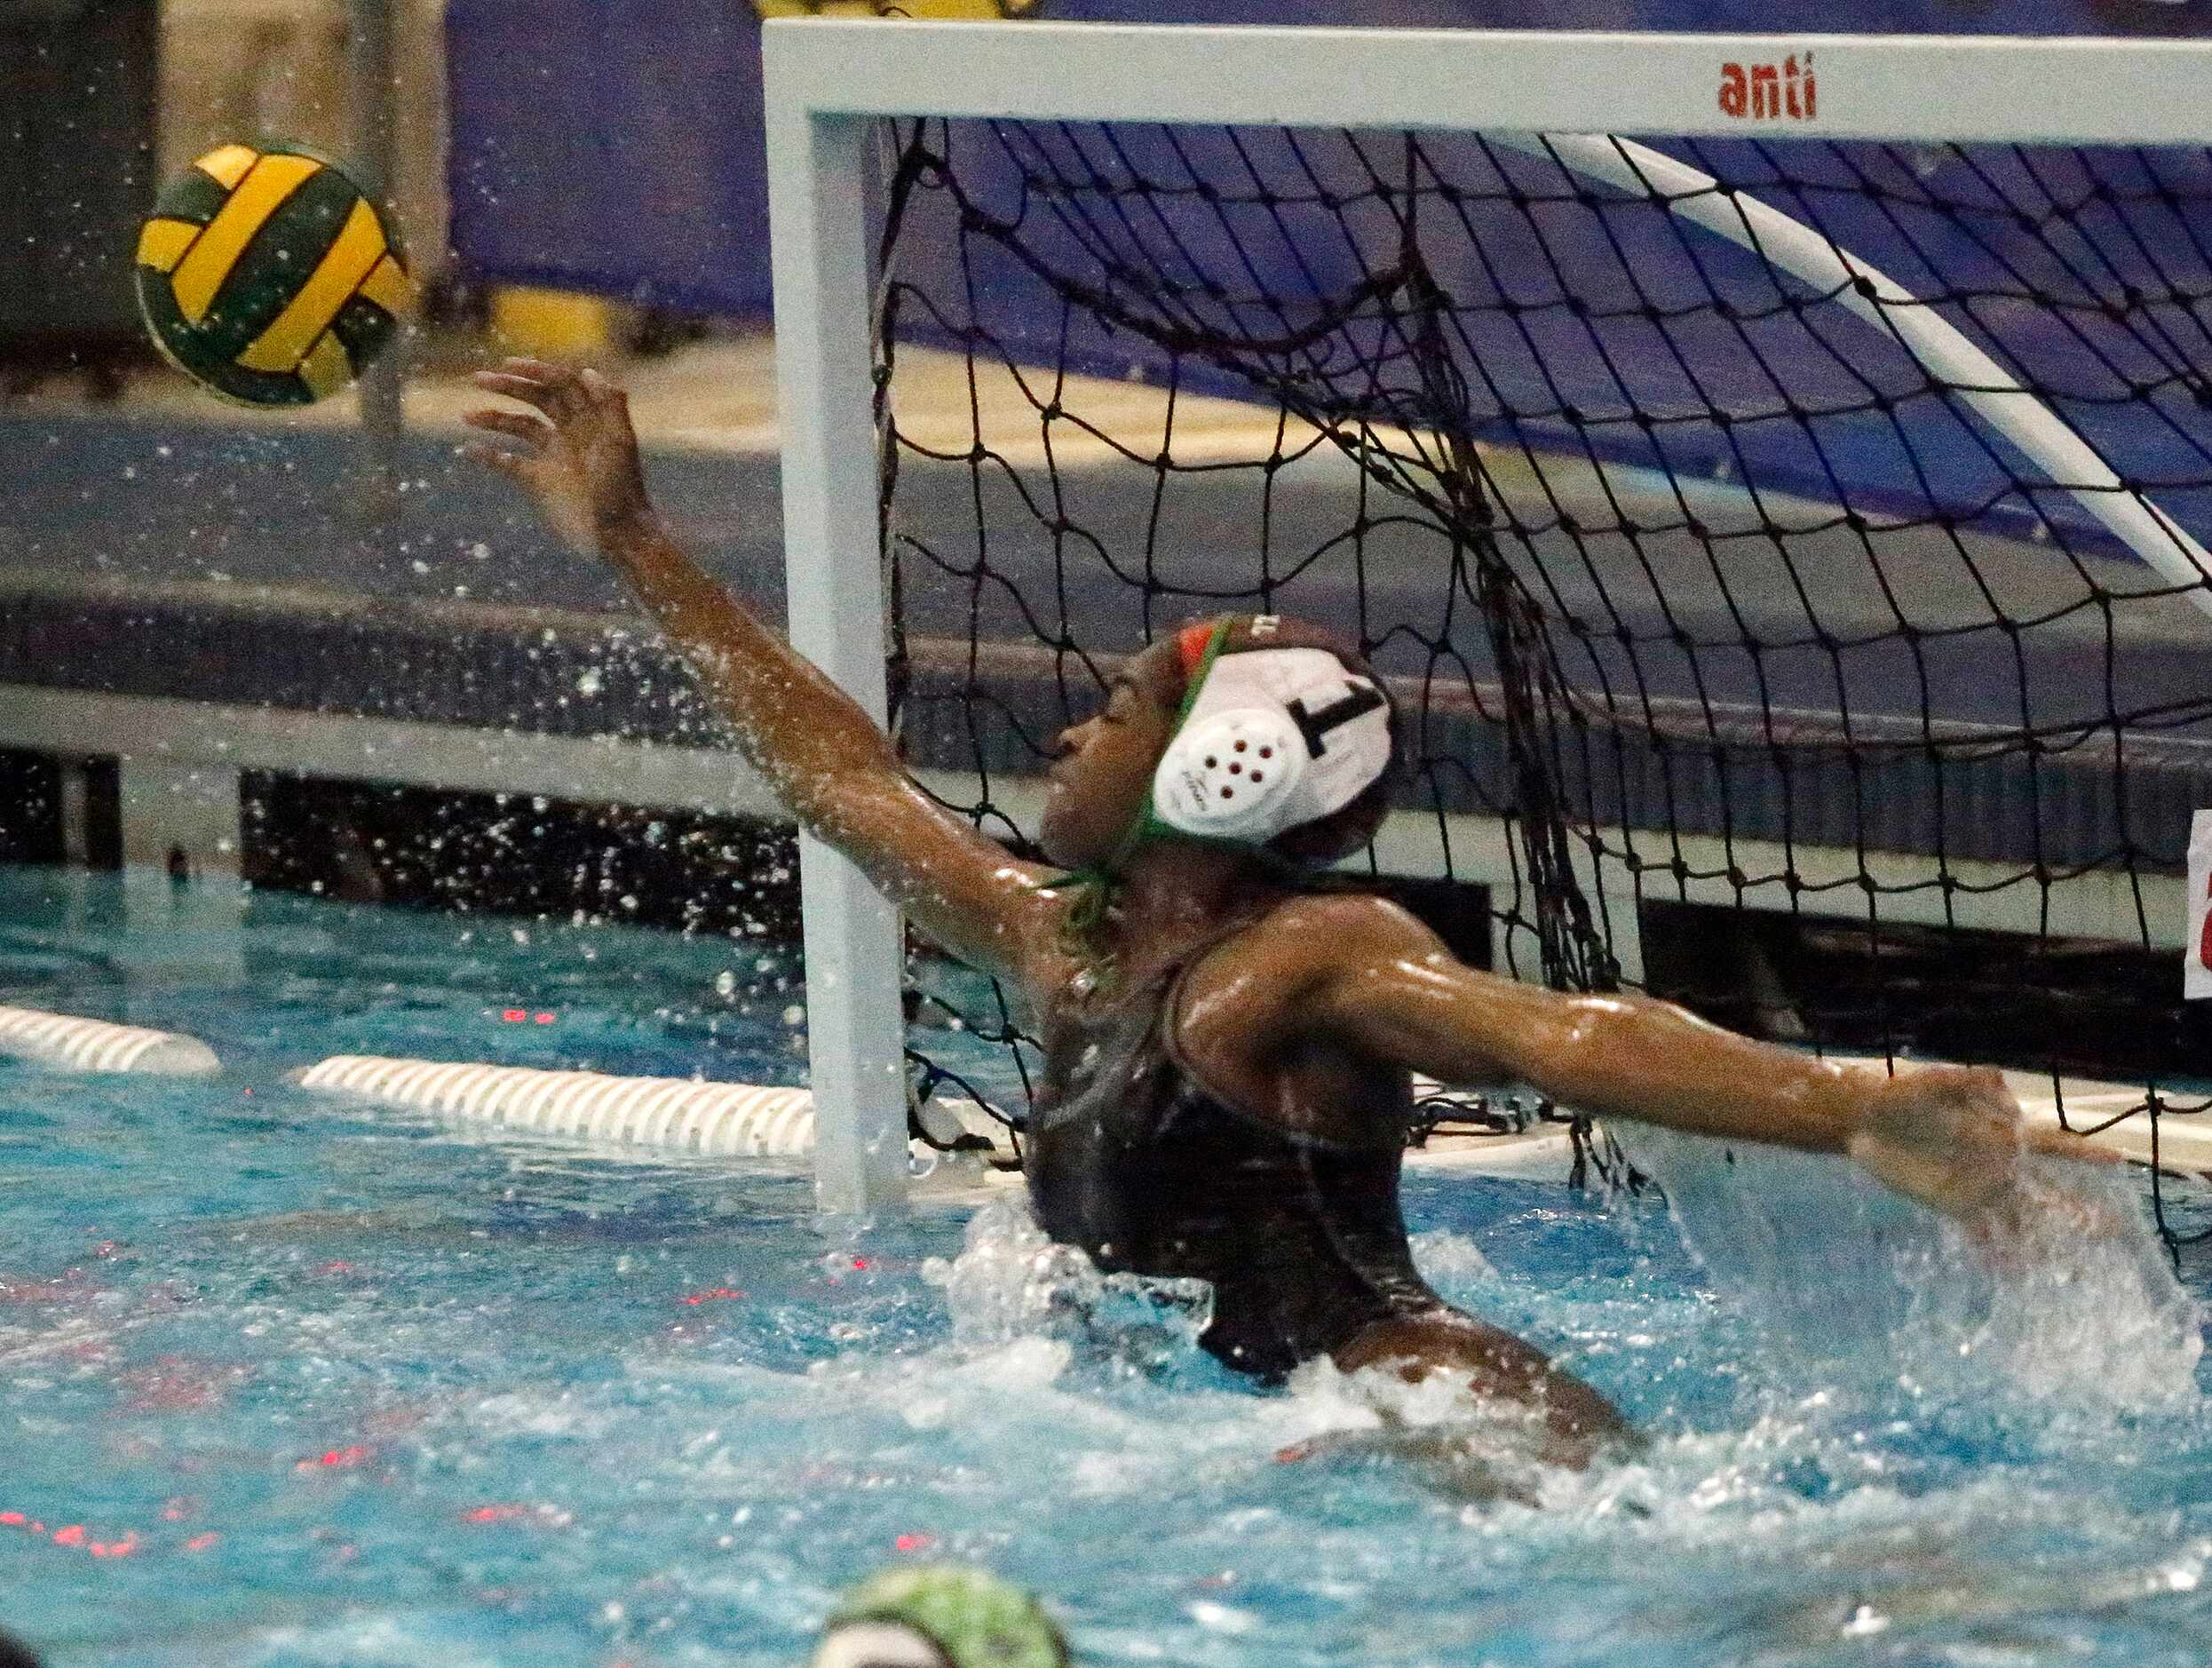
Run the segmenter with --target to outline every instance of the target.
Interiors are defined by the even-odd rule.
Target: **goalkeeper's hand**
[[[477,372],[472,380],[484,391],[510,397],[535,409],[529,412],[486,408],[465,414],[469,425],[521,442],[519,450],[472,442],[464,447],[464,454],[518,480],[528,490],[549,525],[572,545],[587,553],[603,547],[608,533],[650,520],[651,510],[624,392],[595,370],[576,370],[527,358],[508,358],[500,369]]]
[[[2055,1226],[2076,1234],[2109,1235],[2120,1228],[2110,1210],[2031,1162],[2040,1155],[2085,1164],[2110,1164],[2114,1156],[2063,1131],[2030,1128],[2001,1073],[1990,1068],[1931,1067],[1875,1081],[1846,1150],[1856,1162],[1883,1183],[1989,1238],[2003,1238]]]

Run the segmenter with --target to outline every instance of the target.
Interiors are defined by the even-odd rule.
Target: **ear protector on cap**
[[[1151,811],[1160,824],[1186,835],[1257,844],[1338,811],[1376,782],[1388,766],[1392,747],[1389,701],[1371,679],[1351,672],[1336,655],[1322,647],[1241,647],[1224,653],[1229,622],[1224,621],[1206,633],[1178,725],[1154,772]],[[1249,635],[1263,639],[1272,616],[1255,617]],[[1186,666],[1193,659],[1185,638]]]
[[[1281,830],[1280,813],[1304,776],[1305,754],[1302,737],[1286,712],[1262,707],[1239,707],[1186,722],[1165,749],[1154,780],[1154,811],[1160,820],[1179,831],[1231,838],[1265,840]]]

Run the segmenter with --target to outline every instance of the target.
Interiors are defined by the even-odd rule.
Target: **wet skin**
[[[916,927],[954,957],[1005,981],[1035,1019],[1069,997],[1073,982],[1106,959],[1131,980],[1182,960],[1233,911],[1251,922],[1191,963],[1169,1019],[1177,1054],[1214,1098],[1262,1121],[1296,1114],[1305,1133],[1332,1098],[1316,1089],[1347,1072],[1419,1071],[1450,1083],[1520,1081],[1582,1111],[1713,1137],[1850,1156],[1888,1184],[1994,1239],[2055,1207],[2094,1214],[2021,1162],[2032,1151],[2102,1156],[2060,1132],[2030,1132],[1997,1072],[1933,1067],[1899,1076],[1818,1060],[1721,1030],[1669,1005],[1634,996],[1566,996],[1465,967],[1417,919],[1377,896],[1291,893],[1237,852],[1155,838],[1125,857],[1116,906],[1100,933],[1081,941],[1066,929],[1072,891],[1046,885],[1057,873],[1114,857],[1139,814],[1184,695],[1184,672],[1171,640],[1122,663],[1098,713],[1063,733],[1051,770],[1040,842],[1058,870],[1021,862],[932,801],[907,777],[890,739],[840,689],[708,578],[659,527],[647,498],[622,392],[595,374],[512,359],[476,381],[530,408],[472,412],[471,424],[519,442],[519,450],[473,444],[470,453],[529,489],[552,527],[620,570],[730,720],[741,749],[804,826],[851,857]],[[1625,1428],[1607,1402],[1521,1339],[1464,1316],[1393,1320],[1368,1328],[1334,1352],[1344,1368],[1391,1365],[1409,1378],[1442,1370],[1463,1375],[1474,1393],[1541,1405],[1550,1458],[1577,1464]]]

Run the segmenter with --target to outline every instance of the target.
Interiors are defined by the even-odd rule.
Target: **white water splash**
[[[1508,1489],[1531,1498],[1541,1485],[1542,1412],[1529,1406],[1473,1395],[1465,1374],[1439,1371],[1415,1384],[1383,1367],[1347,1374],[1322,1358],[1298,1368],[1280,1396],[1254,1395],[1243,1388],[1202,1391],[1186,1385],[1174,1393],[1186,1401],[1172,1442],[1135,1410],[1088,1406],[1074,1419],[1078,1427],[1109,1419],[1132,1452],[1090,1456],[1068,1467],[1068,1479],[1087,1494],[1161,1486],[1186,1467],[1217,1462],[1235,1465],[1304,1457],[1370,1461],[1389,1469],[1448,1469],[1461,1495],[1491,1497]],[[971,1219],[959,1256],[924,1264],[924,1278],[944,1291],[954,1323],[955,1346],[924,1370],[931,1383],[906,1403],[908,1422],[932,1429],[959,1422],[962,1409],[986,1396],[1017,1394],[1034,1410],[1049,1389],[1066,1420],[1084,1394],[1061,1375],[1079,1360],[1116,1374],[1146,1375],[1197,1362],[1197,1339],[1210,1318],[1210,1290],[1203,1282],[1101,1274],[1082,1251],[1051,1241],[1020,1203],[999,1200]],[[1471,1279],[1493,1272],[1472,1242],[1449,1233],[1424,1235],[1430,1265]]]
[[[967,1225],[962,1251],[954,1259],[931,1259],[923,1266],[923,1278],[944,1291],[956,1342],[972,1346],[1040,1336],[1058,1338],[1138,1368],[1157,1368],[1192,1349],[1211,1320],[1212,1288],[1194,1279],[1161,1280],[1100,1272],[1080,1249],[1051,1241],[1021,1201],[1001,1198],[983,1207]]]
[[[1724,1292],[1746,1307],[1793,1361],[1962,1389],[1995,1378],[2018,1394],[2114,1410],[2148,1410],[2194,1400],[2204,1316],[2176,1280],[2129,1177],[2065,1167],[2065,1185],[2106,1209],[2123,1231],[2098,1239],[2056,1224],[1993,1257],[1955,1227],[1835,1158],[1721,1143],[1635,1126],[1624,1132],[1634,1162],[1660,1182],[1685,1241]]]
[[[1411,1235],[1409,1243],[1415,1265],[1426,1280],[1441,1286],[1496,1278],[1494,1267],[1470,1237],[1449,1229],[1437,1229]]]

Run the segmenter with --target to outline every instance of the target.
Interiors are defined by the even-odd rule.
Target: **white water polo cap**
[[[1185,835],[1259,845],[1343,809],[1381,778],[1390,767],[1393,748],[1391,702],[1373,679],[1350,670],[1337,654],[1323,647],[1267,643],[1282,624],[1275,616],[1257,616],[1245,622],[1244,641],[1226,647],[1235,619],[1187,628],[1179,639],[1190,686],[1178,724],[1154,772],[1151,809],[1159,824]]]

